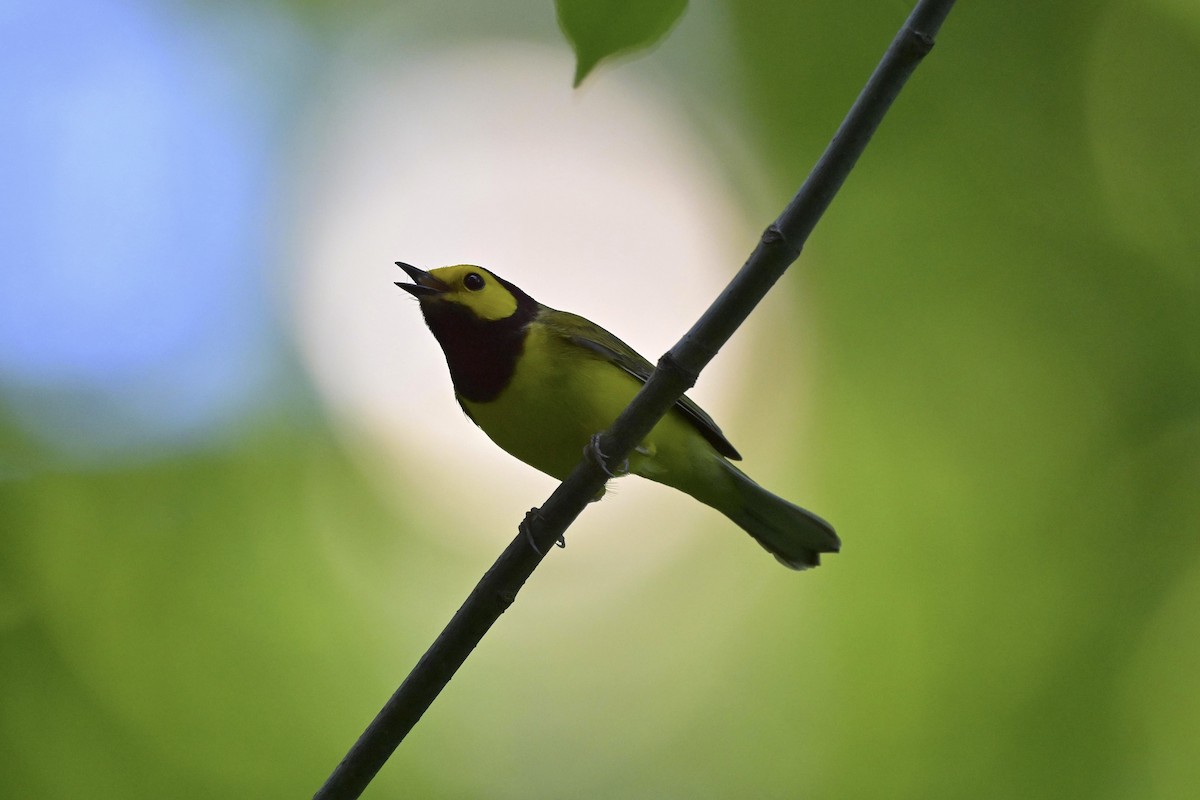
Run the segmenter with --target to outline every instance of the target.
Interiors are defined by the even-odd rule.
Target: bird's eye
[[[463,286],[470,291],[478,291],[484,288],[485,282],[483,278],[480,274],[473,272],[466,274],[463,280]]]

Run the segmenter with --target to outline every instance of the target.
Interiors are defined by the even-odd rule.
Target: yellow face
[[[422,302],[448,302],[466,307],[479,319],[490,321],[505,319],[513,315],[517,309],[517,298],[489,272],[481,267],[470,265],[457,265],[430,270],[428,274],[445,285],[446,290],[438,294],[422,296]]]

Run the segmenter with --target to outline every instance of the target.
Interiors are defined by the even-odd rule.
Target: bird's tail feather
[[[781,563],[793,569],[800,570],[818,566],[820,552],[839,552],[841,543],[832,526],[820,517],[764,489],[733,465],[724,462],[740,500],[738,507],[722,509],[726,515],[746,531]]]

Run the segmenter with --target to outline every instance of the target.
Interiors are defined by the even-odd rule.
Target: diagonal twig
[[[657,369],[598,444],[609,464],[620,464],[688,388],[693,386],[699,374],[795,259],[910,74],[932,47],[937,32],[953,5],[953,0],[920,0],[897,34],[817,164],[782,214],[766,229],[757,247],[725,290],[680,341],[660,359]],[[348,800],[358,797],[496,620],[512,604],[521,587],[554,544],[610,477],[594,459],[584,458],[541,507],[529,512],[519,533],[475,587],[453,618],[314,796],[314,800]]]

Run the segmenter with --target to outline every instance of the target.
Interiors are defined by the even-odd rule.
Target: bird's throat
[[[426,322],[443,349],[456,393],[466,400],[482,403],[495,400],[511,381],[524,346],[530,315],[519,312],[500,320],[481,320],[467,309],[452,303],[436,303],[422,308]]]

